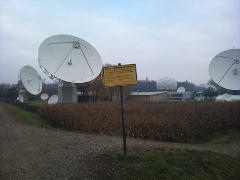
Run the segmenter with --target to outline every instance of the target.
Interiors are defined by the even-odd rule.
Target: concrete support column
[[[63,81],[59,84],[58,89],[58,95],[59,101],[57,102],[62,103],[77,103],[77,88],[75,84],[74,83],[64,82]]]

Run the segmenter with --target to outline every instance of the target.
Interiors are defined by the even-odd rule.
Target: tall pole
[[[124,155],[126,156],[127,151],[126,148],[126,134],[125,127],[124,112],[123,97],[123,88],[124,87],[120,86],[120,95],[121,109],[122,123],[122,127],[123,141],[123,145]],[[117,64],[120,65],[121,65],[121,63]]]

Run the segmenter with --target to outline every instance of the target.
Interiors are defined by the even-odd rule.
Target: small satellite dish
[[[226,93],[222,95],[223,100],[228,102],[232,101],[231,94]]]
[[[53,95],[49,98],[48,103],[49,104],[57,104],[58,102],[58,95]]]
[[[41,78],[38,73],[33,67],[29,66],[24,66],[20,71],[20,79],[24,87],[30,94],[37,95],[41,92],[42,88],[42,83]]]
[[[19,101],[23,103],[24,102],[24,98],[23,95],[20,94],[19,97]]]
[[[234,90],[240,90],[240,49],[229,49],[231,50],[224,51],[219,54],[213,58],[209,65],[209,74],[213,81],[219,85],[220,86],[227,89]]]
[[[43,95],[42,93],[40,97],[41,99],[42,100],[47,100],[49,97],[49,95],[45,93]]]
[[[220,102],[224,101],[223,96],[222,95],[218,95],[215,100],[215,101]]]
[[[181,93],[185,92],[185,88],[183,87],[179,87],[177,90],[177,92]]]
[[[77,83],[83,83],[91,81],[97,77],[100,73],[102,69],[102,61],[100,56],[96,49],[90,44],[84,40],[74,36],[70,35],[55,35],[48,38],[42,42],[39,48],[38,53],[38,57],[39,65],[48,76],[52,79],[56,78],[62,80],[66,82]]]

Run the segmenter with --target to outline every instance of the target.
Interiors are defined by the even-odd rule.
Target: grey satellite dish
[[[41,99],[42,100],[47,100],[49,97],[49,95],[45,93],[43,95],[42,93],[40,97]]]
[[[185,88],[183,87],[179,87],[177,90],[177,92],[181,93],[185,92]]]
[[[231,49],[226,51],[222,52],[213,58],[209,65],[209,73],[212,80],[220,86],[227,89],[234,90],[240,90],[240,49]]]
[[[49,104],[57,104],[58,102],[58,95],[53,95],[49,98],[48,103]]]
[[[70,35],[54,35],[44,40],[41,44],[38,51],[38,57],[39,65],[48,76],[52,79],[56,78],[66,82],[77,83],[83,83],[91,81],[95,79],[99,75],[102,70],[102,61],[100,56],[96,49],[90,44],[84,40],[74,36]]]
[[[157,90],[176,90],[177,88],[177,81],[173,79],[168,77],[164,77],[164,78],[158,80],[157,83]]]
[[[20,79],[24,87],[30,94],[37,95],[41,92],[42,88],[42,83],[41,78],[38,73],[33,67],[29,66],[24,66],[20,71]]]

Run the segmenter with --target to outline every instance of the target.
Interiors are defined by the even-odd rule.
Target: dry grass
[[[240,130],[240,103],[227,103],[205,102],[198,103],[194,102],[187,102],[185,103],[152,103],[148,104],[134,103],[125,103],[126,132],[128,136],[157,140],[172,141],[180,141],[199,140],[207,138],[217,133],[223,132],[227,130]],[[41,116],[52,125],[57,127],[61,127],[72,130],[86,131],[92,133],[120,135],[122,131],[121,126],[121,116],[120,103],[102,102],[93,104],[62,104],[50,106],[46,105],[42,107]]]

